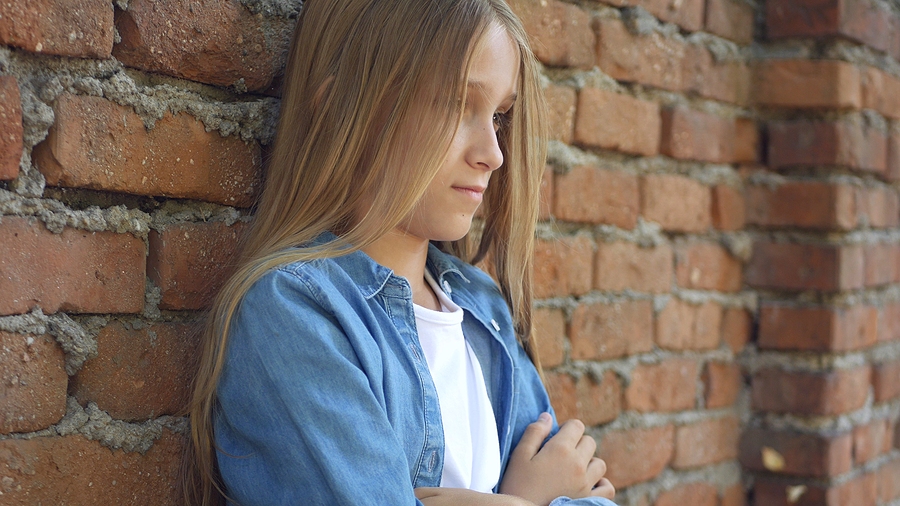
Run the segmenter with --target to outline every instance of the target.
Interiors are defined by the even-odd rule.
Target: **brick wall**
[[[579,416],[597,439],[623,506],[791,504],[884,505],[900,501],[900,310],[900,7],[882,0],[606,0],[601,1],[513,0],[544,66],[553,133],[538,236],[536,321],[549,388],[561,419]],[[0,3],[0,490],[3,504],[171,504],[186,422],[179,416],[197,343],[193,323],[227,267],[235,239],[246,225],[278,104],[279,74],[298,6],[295,0],[34,0]]]

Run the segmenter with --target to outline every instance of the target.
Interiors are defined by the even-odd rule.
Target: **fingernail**
[[[539,417],[539,421],[546,422],[548,422],[552,420],[552,419],[549,413],[545,412],[543,412]]]

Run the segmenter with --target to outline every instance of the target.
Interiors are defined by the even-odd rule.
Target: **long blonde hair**
[[[515,323],[517,337],[538,365],[531,335],[532,257],[539,187],[546,156],[543,100],[536,65],[521,24],[502,0],[308,0],[303,7],[287,64],[278,130],[262,194],[237,270],[215,297],[203,336],[201,356],[190,407],[192,443],[186,463],[184,493],[187,504],[221,504],[224,492],[218,481],[212,421],[218,380],[222,371],[231,319],[248,289],[267,271],[282,264],[340,255],[363,248],[398,225],[411,211],[440,167],[461,117],[472,48],[494,23],[504,28],[518,47],[521,59],[518,96],[508,124],[498,135],[505,163],[493,176],[483,204],[483,231],[477,241],[469,236],[439,247],[473,263],[488,256]],[[316,247],[303,247],[326,230],[337,233],[338,240]],[[409,146],[409,132],[415,132],[415,146]],[[364,205],[367,213],[354,214]]]

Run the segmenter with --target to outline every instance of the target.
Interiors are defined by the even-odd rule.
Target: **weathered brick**
[[[756,104],[772,107],[803,108],[831,108],[835,109],[852,108],[860,108],[862,104],[860,72],[856,66],[846,62],[830,60],[766,60],[755,66],[753,87]]]
[[[139,116],[130,109],[101,98],[63,94],[55,103],[56,120],[46,139],[34,149],[35,163],[51,186],[76,187],[136,194],[205,200],[222,204],[244,207],[251,205],[260,181],[261,156],[258,145],[246,143],[236,136],[224,137],[215,132],[207,132],[201,122],[183,113],[174,116],[167,112],[148,132]]]
[[[890,422],[886,419],[876,419],[868,423],[854,427],[852,432],[853,440],[853,454],[855,465],[863,464],[874,459],[890,449],[892,436]]]
[[[861,246],[847,246],[756,242],[753,247],[752,257],[745,267],[744,274],[746,283],[759,288],[777,288],[791,290],[829,290],[834,291],[861,288],[864,284],[864,256]]]
[[[671,465],[675,469],[695,468],[734,459],[738,457],[738,446],[740,430],[739,421],[736,417],[729,416],[724,418],[710,419],[682,426],[676,427],[675,438],[675,450]]]
[[[900,497],[900,459],[894,459],[887,462],[878,469],[877,482],[878,498],[881,503],[887,503],[899,497]]]
[[[552,240],[537,240],[535,247],[535,297],[540,298],[573,295],[580,295],[588,292],[591,287],[591,267],[593,255],[593,244],[590,239],[583,236],[563,237]]]
[[[565,352],[564,344],[566,339],[565,317],[561,309],[545,308],[535,308],[533,314],[533,322],[534,332],[538,346],[538,353],[543,367],[551,368],[563,363]]]
[[[594,55],[595,37],[591,24],[591,17],[589,13],[575,5],[561,2],[557,0],[512,0],[509,5],[521,19],[527,33],[536,57],[546,65],[555,66],[589,68],[594,65]]]
[[[885,178],[893,182],[900,180],[900,131],[895,130],[890,133],[888,140],[888,151],[886,161],[886,167]]]
[[[744,193],[733,187],[726,185],[718,185],[711,188],[712,196],[711,195],[712,204],[711,218],[714,227],[720,230],[731,231],[741,230],[744,226],[746,221],[746,206]]]
[[[229,227],[224,222],[208,222],[204,223],[185,223],[169,226],[160,231],[154,230],[149,233],[149,253],[147,261],[147,275],[161,290],[160,308],[177,310],[206,308],[211,301],[211,297],[222,287],[233,267],[234,258],[245,227],[242,222]]]
[[[579,305],[572,314],[570,327],[571,355],[574,360],[610,359],[650,351],[653,346],[653,312],[651,300],[636,300],[611,303],[599,302]]]
[[[546,166],[542,176],[539,194],[539,220],[546,220],[550,219],[552,215],[553,203],[554,173],[552,167]],[[478,207],[479,211],[483,209],[482,207]]]
[[[729,163],[735,159],[734,149],[735,131],[734,121],[700,111],[693,110],[683,107],[662,109],[661,137],[660,152],[673,158],[695,160],[716,163]]]
[[[742,283],[741,262],[720,245],[707,242],[697,242],[678,245],[675,250],[675,274],[678,285],[685,288],[734,292],[740,290]]]
[[[872,376],[872,383],[875,403],[882,403],[900,397],[900,360],[893,360],[886,362],[878,363],[873,365]]]
[[[789,181],[777,186],[761,185],[753,185],[746,187],[747,223],[771,227],[800,227],[804,228],[850,230],[858,224],[857,213],[856,191],[851,185],[816,181]]]
[[[674,427],[669,425],[655,427],[608,431],[598,442],[597,455],[610,463],[606,476],[618,488],[624,488],[656,477],[665,469],[674,452]]]
[[[878,310],[877,323],[877,340],[881,342],[900,339],[900,303],[885,302],[883,306]]]
[[[180,471],[184,442],[183,436],[165,430],[146,453],[112,450],[78,435],[59,437],[40,437],[26,440],[10,439],[0,441],[0,473],[4,478],[0,483],[4,506],[28,506],[40,504],[63,504],[75,506],[88,506],[98,504],[151,504],[160,506],[181,504],[181,498],[175,485]]]
[[[704,0],[688,0],[677,2],[672,2],[668,0],[632,0],[632,3],[642,6],[649,12],[662,21],[675,24],[687,31],[697,31],[702,28],[704,17]]]
[[[744,467],[749,470],[775,472],[785,475],[819,477],[838,476],[850,470],[852,465],[852,436],[848,433],[835,435],[813,434],[750,427],[743,430],[740,443],[740,460]],[[780,469],[766,469],[763,463],[764,448],[768,448],[778,453],[784,459],[784,466]]]
[[[598,64],[601,69],[616,80],[639,83],[672,91],[680,91],[684,86],[683,71],[682,66],[686,51],[686,44],[666,37],[657,32],[643,35],[631,34],[623,22],[617,19],[601,18],[596,22],[597,38],[597,52]]]
[[[673,297],[659,313],[656,323],[656,341],[661,348],[679,350],[687,349],[700,350],[708,350],[717,348],[721,340],[722,309],[720,305],[711,301],[698,305],[691,304]]]
[[[66,411],[66,393],[68,378],[65,369],[64,353],[50,336],[38,335],[15,334],[0,331],[0,407],[0,434],[7,434],[11,432],[31,432],[46,428],[60,420]]]
[[[551,373],[547,375],[548,383],[547,387],[559,422],[574,418],[579,419],[588,426],[593,426],[611,421],[619,416],[621,409],[621,386],[619,380],[614,372],[607,370],[599,384],[588,375],[583,375],[576,381],[570,375]]]
[[[635,175],[622,171],[602,169],[590,166],[577,166],[565,174],[557,174],[554,180],[554,214],[559,220],[586,223],[609,224],[628,229],[635,228],[640,208],[640,200],[638,180]]]
[[[548,111],[548,127],[551,139],[560,141],[570,145],[573,141],[575,124],[577,95],[576,90],[571,87],[553,84],[549,84],[544,90],[544,94],[547,101]]]
[[[681,62],[682,69],[683,91],[695,93],[706,98],[743,106],[748,104],[750,100],[752,79],[752,71],[745,61],[725,60],[719,60],[706,46],[695,44],[687,44]]]
[[[642,412],[653,412],[657,411],[666,412],[691,409],[695,408],[696,386],[699,371],[697,362],[690,359],[672,358],[657,364],[638,364],[632,373],[631,381],[625,392],[625,403],[626,409]]]
[[[716,487],[707,483],[696,482],[677,485],[679,486],[661,493],[654,502],[654,506],[682,506],[686,505],[697,506],[718,506],[718,496]]]
[[[73,379],[71,392],[83,406],[92,401],[116,419],[129,420],[141,420],[184,412],[189,398],[189,390],[198,355],[198,328],[188,324],[164,323],[136,328],[115,322],[103,328],[97,337],[98,356],[87,361]]]
[[[762,477],[754,482],[754,498],[755,504],[770,506],[836,506],[849,505],[876,506],[877,483],[874,473],[866,473],[838,484],[826,485],[815,482],[800,483],[796,480],[785,481]]]
[[[722,329],[721,333],[722,339],[735,354],[743,350],[749,340],[751,318],[749,314],[745,309],[738,307],[729,307],[724,309],[722,321]]]
[[[896,191],[891,187],[878,187],[860,188],[857,193],[858,209],[861,221],[865,221],[870,226],[874,228],[892,228],[900,225],[900,200]]]
[[[600,290],[621,291],[627,289],[644,292],[663,293],[670,291],[673,271],[673,255],[672,248],[665,244],[645,248],[631,242],[620,241],[611,243],[599,243],[596,256],[594,288]]]
[[[753,40],[754,17],[755,13],[752,6],[740,0],[708,0],[706,12],[705,27],[706,31],[741,44],[750,44]]]
[[[117,10],[115,24],[122,41],[114,46],[112,54],[125,65],[143,70],[220,86],[233,86],[241,90],[262,91],[270,87],[284,65],[294,23],[287,19],[273,16],[254,15],[237,0],[229,0],[214,2],[197,2],[190,0],[174,0],[161,3],[150,0],[135,0],[128,3],[127,10]]]
[[[865,286],[877,286],[889,284],[896,280],[898,267],[896,259],[900,256],[900,247],[896,244],[877,243],[873,244],[868,244],[863,246],[865,261]]]
[[[20,162],[23,150],[23,123],[20,94],[16,79],[11,76],[0,76],[0,180],[6,180],[15,179],[18,175]]]
[[[630,96],[595,88],[584,88],[579,93],[575,129],[575,141],[586,146],[620,151],[626,153],[647,156],[658,154],[660,146],[660,117],[659,106],[655,103],[634,98]]]
[[[866,67],[861,72],[862,108],[872,109],[889,118],[900,119],[900,84],[900,80],[875,67]]]
[[[74,2],[67,0],[0,1],[0,44],[18,47],[32,52],[55,55],[88,58],[109,58],[113,45],[113,5],[107,0],[85,0]]]
[[[722,362],[708,362],[705,366],[701,377],[704,385],[704,392],[705,408],[712,409],[730,406],[736,402],[742,386],[742,376],[740,366],[734,363]]]
[[[735,483],[724,490],[721,497],[721,506],[747,506],[747,495],[742,483]]]
[[[736,118],[735,123],[734,156],[734,162],[745,163],[754,163],[760,161],[759,150],[759,130],[756,122],[747,118]]]
[[[0,222],[0,315],[23,313],[40,306],[45,313],[53,313],[59,310],[90,313],[135,313],[143,310],[145,277],[144,244],[142,240],[129,234],[118,234],[110,232],[92,232],[66,228],[59,234],[52,233],[36,222],[25,218],[5,217]]]
[[[882,51],[886,49],[889,42],[887,13],[878,7],[872,2],[865,0],[843,1],[839,0],[774,0],[766,3],[766,21],[768,37],[772,39],[788,37],[823,37],[841,35],[861,42]]]
[[[768,124],[769,137],[768,166],[774,169],[781,169],[796,166],[818,165],[841,166],[860,171],[884,174],[887,168],[887,137],[881,132],[858,121],[848,121],[844,120],[833,122],[802,120],[794,121],[779,121]]]
[[[875,344],[878,339],[878,315],[876,307],[859,305],[847,307],[824,306],[800,307],[774,302],[763,302],[760,309],[758,345],[762,349],[817,351],[849,351],[865,348]]]
[[[770,412],[830,416],[845,413],[861,408],[865,403],[870,383],[871,371],[868,366],[851,369],[843,369],[824,372],[811,372],[789,371],[772,368],[761,369],[754,374],[752,382],[752,404],[754,409]]]
[[[663,229],[682,232],[701,232],[707,230],[711,225],[711,193],[709,187],[697,181],[681,176],[665,174],[643,176],[641,184],[641,197],[642,215],[647,219],[660,224]]]

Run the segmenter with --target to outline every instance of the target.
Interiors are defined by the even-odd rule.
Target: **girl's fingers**
[[[519,442],[512,453],[511,458],[524,458],[529,460],[537,454],[546,438],[549,434],[552,428],[552,419],[548,413],[542,413],[537,421],[532,423],[527,426]]]
[[[591,491],[591,496],[600,497],[612,500],[615,495],[615,488],[608,479],[602,478],[598,483],[596,487]]]
[[[583,460],[583,462],[588,462],[594,456],[596,449],[596,442],[591,436],[583,435],[575,447],[577,453]]]
[[[600,483],[605,475],[607,470],[607,466],[604,460],[594,457],[589,462],[586,469],[586,477],[593,487],[597,487]]]

